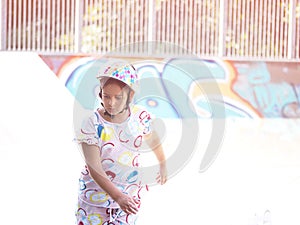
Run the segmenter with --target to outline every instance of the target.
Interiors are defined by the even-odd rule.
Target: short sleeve
[[[84,120],[83,121],[81,127],[77,130],[75,132],[75,141],[78,143],[86,143],[90,145],[98,145],[99,143],[98,129],[99,125],[97,121],[97,117],[95,114],[88,117]]]

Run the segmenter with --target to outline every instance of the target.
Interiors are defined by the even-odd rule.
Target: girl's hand
[[[138,200],[123,193],[122,194],[116,201],[119,205],[122,210],[127,214],[136,214],[138,212],[138,208],[140,204],[139,200]]]
[[[161,165],[160,163],[160,168],[158,174],[157,178],[156,176],[157,183],[160,183],[162,185],[166,183],[167,179],[167,169],[165,164],[163,162]]]

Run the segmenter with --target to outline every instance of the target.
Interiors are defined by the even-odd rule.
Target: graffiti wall
[[[234,61],[215,59],[183,58],[131,58],[127,60],[132,62],[138,71],[141,79],[140,83],[141,87],[135,98],[135,102],[145,106],[159,117],[176,118],[194,116],[201,118],[222,118],[227,117],[262,118],[300,118],[300,64],[295,62],[272,62],[250,61]],[[40,56],[82,105],[85,109],[93,109],[99,105],[98,93],[99,89],[98,82],[95,78],[99,67],[109,59],[90,56]]]

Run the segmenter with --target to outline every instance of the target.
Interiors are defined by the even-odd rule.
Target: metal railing
[[[285,60],[300,61],[300,0],[157,0],[37,0],[1,0],[0,26],[1,30],[0,41],[1,50],[10,51],[33,51],[43,54],[66,54],[89,53],[105,54],[111,52],[116,52],[121,54],[158,56],[163,55],[180,55],[189,52],[202,57],[217,57],[240,59]]]

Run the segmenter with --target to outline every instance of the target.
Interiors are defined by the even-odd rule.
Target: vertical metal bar
[[[165,11],[166,17],[166,21],[165,19],[166,27],[165,31],[166,35],[166,40],[167,42],[171,42],[170,27],[170,23],[171,19],[170,17],[171,13],[170,10],[171,8],[170,1],[167,1],[166,4],[166,13]]]
[[[170,14],[170,42],[174,44],[175,45],[176,45],[175,34],[175,19],[177,16],[177,14],[175,14],[176,3],[175,1],[171,1]],[[175,50],[177,51],[177,47]]]
[[[130,25],[130,42],[131,52],[133,53],[135,51],[134,48],[135,44],[131,44],[135,42],[135,34],[134,36],[135,24],[134,18],[135,12],[135,0],[131,0],[130,7],[130,13],[129,15],[131,20]]]
[[[131,0],[129,6],[129,12],[128,16],[129,20],[128,19],[129,27],[128,25],[129,29],[129,42],[126,44],[129,44],[130,51],[132,54],[134,46],[132,43],[134,43],[134,0]]]
[[[229,1],[222,1],[222,0],[220,1],[219,12],[219,27],[218,34],[219,32],[218,39],[218,56],[220,57],[224,56],[224,50],[225,42],[224,42],[226,35],[225,30],[226,16],[225,18],[226,13],[228,10],[227,6],[228,2]]]
[[[166,5],[165,7],[166,2],[164,1],[162,1],[161,4],[161,10],[162,8],[161,12],[162,16],[160,17],[162,17],[161,24],[161,41],[164,42],[166,41],[165,33],[166,29]]]
[[[285,9],[284,16],[285,14],[284,27],[284,38],[283,36],[284,45],[283,43],[284,49],[284,56],[282,57],[287,58],[288,48],[288,36],[289,36],[288,32],[289,12],[289,3],[288,5],[289,0],[286,0],[285,5]]]
[[[17,17],[15,16],[13,18],[13,27],[12,32],[13,30],[12,34],[13,38],[12,43],[13,46],[12,47],[13,50],[16,50],[16,44],[17,36],[16,38],[17,22]],[[12,15],[18,15],[17,14],[17,9],[16,11],[17,2],[18,1],[14,0],[14,4],[12,5],[14,5],[13,10],[14,10]]]
[[[196,33],[197,35],[197,30],[193,30],[193,24],[195,24],[197,22],[192,20],[197,17],[194,16],[193,18],[192,15],[195,14],[196,9],[194,10],[193,11],[193,6],[195,6],[195,0],[190,0],[192,1],[186,1],[184,5],[185,5],[184,12],[184,23],[182,31],[184,32],[183,34],[183,38],[184,48],[183,50],[187,53],[191,51],[193,51],[193,46],[191,42],[192,42],[193,38],[193,33]]]
[[[205,52],[205,39],[206,23],[206,15],[205,11],[206,5],[206,0],[202,0],[204,1],[201,1],[201,22],[202,26],[201,33],[201,53],[199,54],[203,55]]]
[[[257,58],[259,50],[259,45],[258,36],[260,36],[259,33],[260,33],[259,28],[258,11],[260,11],[258,1],[257,1],[253,4],[255,4],[255,7],[253,7],[254,21],[253,33],[254,39],[254,46],[252,47],[253,49],[252,57]],[[258,31],[256,34],[257,29]]]
[[[41,11],[41,6],[42,2],[40,1],[38,1],[37,14],[37,28],[36,26],[37,32],[37,48],[33,50],[38,51],[42,50],[41,49],[41,39],[42,37],[41,26],[42,28],[41,24],[42,20]]]
[[[179,26],[179,22],[180,16],[179,18],[180,13],[179,0],[176,0],[175,5],[175,22],[174,33],[175,33],[174,38],[174,42],[178,47],[179,45],[179,29],[180,31]]]
[[[112,49],[116,49],[117,45],[116,47],[116,40],[118,39],[119,35],[119,34],[120,33],[116,32],[117,24],[117,19],[118,21],[117,14],[118,10],[116,9],[117,5],[116,7],[116,1],[114,0],[111,2],[112,6],[111,11],[112,15],[112,19],[113,19],[112,23],[111,32],[112,36],[111,47]]]
[[[82,52],[82,31],[81,33],[83,22],[83,3],[82,1],[74,0],[72,1],[75,1],[75,12],[74,17],[75,21],[74,28],[74,37],[75,35],[74,49],[75,53]]]
[[[96,33],[96,37],[92,37],[93,40],[90,39],[88,43],[86,43],[89,48],[86,50],[93,52],[98,52],[102,53],[103,52],[103,48],[102,44],[104,37],[105,32],[103,31],[106,27],[102,25],[102,18],[106,16],[105,15],[104,8],[102,4],[103,2],[100,0],[91,0],[93,1],[86,0],[85,3],[85,11],[84,15],[86,18],[86,23],[82,28],[85,26],[88,28],[88,33],[92,33],[92,27],[90,26],[96,26],[99,30],[98,32],[94,32]],[[93,20],[93,18],[94,17],[97,19]],[[97,33],[98,35],[100,37],[97,37]],[[94,43],[93,45],[93,41],[94,39]]]
[[[165,26],[166,24],[165,28],[164,33],[165,31],[165,40],[167,43],[171,43],[170,40],[170,20],[171,22],[170,13],[170,1],[166,1],[165,5],[165,9],[164,14],[166,15],[165,22]],[[165,45],[165,49],[164,52],[165,54],[169,54],[171,49],[170,46],[171,45]]]
[[[219,44],[218,42],[219,38],[218,40],[219,33],[218,35],[219,29],[219,13],[220,7],[219,2],[218,0],[214,0],[213,3],[214,4],[213,13],[214,22],[212,24],[212,28],[213,28],[212,32],[213,38],[212,36],[213,44],[213,49],[211,57],[212,56],[218,56],[219,51],[218,48]]]
[[[51,51],[50,41],[51,37],[51,28],[50,30],[51,26],[51,0],[47,0],[47,28],[46,35],[47,33],[46,38],[46,50],[47,52]]]
[[[275,48],[276,52],[275,54],[277,59],[279,57],[280,53],[280,38],[279,36],[280,32],[279,27],[280,29],[280,20],[279,22],[280,14],[280,3],[279,1],[281,0],[276,0],[276,19],[275,17],[276,21],[275,34]]]
[[[249,47],[252,42],[251,35],[251,26],[248,25],[251,24],[250,6],[250,1],[246,0],[244,0],[244,4],[246,5],[245,16],[245,47],[245,55],[248,59],[249,55]]]
[[[266,21],[266,30],[265,28],[266,36],[266,43],[265,56],[266,58],[270,58],[270,51],[272,46],[271,39],[271,32],[272,34],[271,27],[271,20],[272,16],[270,10],[271,6],[269,2],[269,0],[265,0],[266,8],[266,15],[265,13]]]
[[[192,35],[192,41],[191,46],[192,46],[191,50],[193,54],[197,54],[197,49],[196,51],[197,43],[196,45],[197,41],[197,5],[195,0],[193,0],[192,13],[193,17],[191,18],[192,20],[192,30],[193,34]],[[171,25],[174,26],[174,23]],[[172,16],[173,18],[173,15]]]
[[[121,41],[122,37],[121,28],[122,23],[121,12],[121,8],[122,6],[120,1],[117,1],[116,8],[116,13],[117,17],[116,24],[116,34],[117,32],[116,46],[117,48],[121,47]]]
[[[173,54],[178,54],[178,49],[176,41],[176,34],[175,36],[176,31],[175,22],[176,24],[176,19],[177,15],[175,11],[176,9],[176,1],[170,1],[170,5],[169,6],[170,10],[169,23],[169,29],[170,37],[169,42],[173,44],[172,53]]]
[[[201,28],[202,30],[201,21],[201,2],[197,2],[197,40],[196,45],[197,43],[197,49],[196,51],[199,56],[201,53]]]
[[[247,36],[246,43],[246,47],[247,57],[251,57],[252,53],[253,53],[254,39],[253,35],[254,25],[254,19],[253,8],[254,4],[253,1],[251,1],[245,0],[247,4],[245,27]]]
[[[133,53],[135,54],[139,52],[138,51],[136,41],[136,34],[137,34],[136,30],[137,26],[136,28],[136,22],[135,18],[136,14],[136,1],[138,0],[132,0],[131,6],[132,4],[130,16],[131,16],[131,43],[135,43],[133,44],[131,44]]]
[[[125,35],[126,33],[125,45],[126,43],[125,47],[126,45],[125,52],[126,50],[125,54],[128,53],[129,53],[128,45],[130,42],[130,4],[126,4],[126,18],[125,16],[126,20],[125,24],[126,26],[126,30]]]
[[[149,3],[146,1],[147,2],[143,1],[139,1],[139,14],[141,17],[141,19],[139,21],[139,26],[138,24],[140,32],[139,41],[141,43],[142,51],[144,52],[143,44],[142,43],[144,40],[145,30],[143,26],[143,23],[147,17],[148,14],[144,11],[145,9],[145,5],[146,5]],[[147,24],[146,22],[145,25]]]
[[[275,26],[276,20],[275,20],[276,7],[275,9],[276,2],[275,2],[271,0],[269,0],[269,2],[272,6],[271,13],[271,31],[272,29],[271,38],[271,44],[272,46],[270,50],[271,52],[270,51],[270,56],[271,58],[275,58],[275,53],[274,55],[276,47],[275,38],[276,33],[275,32]]]
[[[36,33],[37,20],[36,11],[36,1],[33,1],[32,10],[32,29],[31,44],[31,50],[35,50],[36,48],[36,38],[37,40]]]
[[[234,18],[236,18],[236,24],[235,26],[237,30],[236,31],[236,41],[235,50],[235,54],[237,57],[241,57],[240,51],[241,47],[241,27],[240,18],[241,20],[240,15],[241,9],[240,0],[236,0],[235,5],[237,6],[235,7],[236,9]]]
[[[46,37],[46,3],[44,0],[42,3],[42,21],[41,19],[42,27],[42,34],[41,36],[42,40],[42,44],[41,44],[42,46],[41,48],[44,52],[46,49],[46,45],[45,47],[46,39],[45,41]]]
[[[297,17],[295,24],[296,29],[295,36],[296,45],[295,50],[295,59],[299,60],[300,58],[300,17]],[[298,0],[298,4],[297,2],[298,8],[300,4],[300,1]]]
[[[261,58],[263,55],[263,34],[264,36],[263,28],[264,30],[263,25],[263,20],[264,16],[259,15],[260,12],[263,12],[263,1],[259,1],[259,10],[257,10],[258,18],[259,35],[258,38],[258,53],[257,57]]]
[[[137,50],[138,54],[143,53],[142,50],[140,41],[140,37],[142,34],[142,30],[140,28],[140,24],[143,19],[142,15],[140,13],[141,2],[140,0],[136,0],[135,11],[135,29],[135,40],[137,44],[136,45]]]
[[[268,18],[267,9],[267,4],[266,6],[267,1],[265,0],[264,0],[262,4],[263,10],[263,12],[262,10],[264,16],[261,17],[263,17],[261,23],[262,21],[261,27],[262,25],[262,45],[261,43],[262,49],[262,56],[265,57],[266,57],[266,51],[269,46],[268,47],[267,41],[267,37],[265,36],[268,36],[267,23],[267,16]]]
[[[7,18],[8,14],[6,8],[7,10],[7,0],[4,0],[0,1],[0,33],[1,31],[0,38],[0,51],[7,50],[7,47],[9,46],[6,45],[7,41],[7,34],[9,34],[8,31],[8,27],[6,26],[7,22]]]
[[[155,19],[155,26],[152,26],[153,32],[155,31],[155,34],[151,35],[154,37],[154,41],[161,41],[161,2],[159,2],[153,1],[153,10],[150,11],[154,14],[153,19]],[[152,45],[150,44],[151,51],[155,51],[156,49],[156,44]],[[149,0],[150,2],[152,1],[150,0]]]
[[[294,56],[293,52],[293,48],[295,44],[295,34],[296,16],[296,9],[295,11],[296,5],[296,0],[289,0],[289,12],[288,17],[289,15],[288,22],[288,51],[287,55],[288,59],[292,59]]]
[[[190,1],[184,1],[184,24],[183,28],[184,34],[183,38],[184,44],[184,50],[185,52],[188,48],[188,44],[187,46],[188,42],[188,2]]]
[[[205,12],[206,18],[206,30],[205,34],[206,32],[205,42],[206,40],[205,45],[205,55],[209,55],[210,47],[210,32],[211,34],[210,25],[210,19],[209,21],[210,15],[210,1],[206,0],[206,14]]]
[[[108,12],[110,16],[109,15],[108,25],[109,33],[108,31],[109,37],[108,47],[109,51],[111,51],[115,49],[115,40],[116,34],[114,30],[115,30],[115,17],[114,8],[113,6],[114,0],[108,2]]]
[[[113,33],[112,33],[111,29],[112,27],[111,22],[112,14],[111,5],[111,1],[104,1],[107,3],[106,6],[107,27],[107,34],[106,32],[107,38],[107,46],[106,51],[110,51],[109,52],[113,49],[111,49],[111,44],[112,36],[116,35]],[[134,23],[134,19],[132,22]],[[134,17],[133,15],[132,17]]]
[[[293,25],[289,23],[290,21],[290,9],[289,5],[291,1],[292,0],[285,0],[287,1],[286,4],[287,6],[286,11],[286,15],[285,32],[285,59],[289,58],[288,57],[289,49],[289,41],[291,33],[289,33],[290,29],[290,25]]]
[[[271,27],[271,21],[272,15],[270,10],[271,6],[271,5],[268,0],[266,0],[267,9],[266,9],[267,25],[267,32],[266,37],[267,35],[266,39],[267,43],[266,53],[266,57],[270,58],[270,52],[272,45],[271,40],[270,42],[271,38],[271,32],[272,34]]]
[[[101,9],[100,11],[99,26],[101,30],[101,37],[100,42],[97,42],[97,50],[100,50],[101,53],[105,53],[106,51],[106,35],[107,31],[106,16],[106,9],[105,0],[96,0],[96,3],[92,3],[95,4]],[[90,18],[90,24],[92,24],[92,18]],[[89,44],[92,45],[92,43]]]
[[[226,51],[226,56],[232,56],[232,51],[233,41],[234,29],[232,19],[232,11],[233,7],[232,0],[229,0],[229,3],[227,5],[227,12],[226,16],[227,20],[226,28],[226,32],[228,44],[226,47],[225,53]]]
[[[142,31],[143,29],[143,34],[141,38],[142,43],[143,51],[145,54],[148,54],[149,49],[150,41],[148,38],[148,31],[149,27],[148,27],[150,19],[150,11],[149,6],[150,4],[148,0],[146,1],[144,1],[142,0],[142,6],[141,6],[143,17],[143,21],[141,21]],[[151,23],[150,24],[151,26]]]
[[[233,5],[233,25],[234,33],[233,37],[234,39],[233,43],[234,43],[232,51],[233,51],[233,56],[236,56],[236,52],[237,40],[237,34],[239,31],[238,32],[237,21],[238,21],[236,17],[237,15],[237,1],[234,0]]]
[[[188,13],[187,11],[188,19],[188,35],[187,40],[188,38],[187,44],[187,48],[189,52],[193,52],[192,38],[193,32],[194,34],[193,25],[193,4],[194,0],[190,0],[189,2],[188,0]]]
[[[210,51],[210,47],[211,45],[210,41],[211,33],[211,25],[210,21],[211,15],[211,1],[206,1],[206,23],[207,27],[206,36],[206,46],[205,44],[206,48],[205,55],[209,55]]]
[[[101,30],[101,37],[100,41],[96,38],[94,36],[90,39],[89,46],[89,51],[95,52],[97,51],[101,51],[99,52],[104,53],[106,52],[107,40],[107,26],[106,21],[107,13],[106,11],[107,9],[105,0],[86,0],[86,5],[87,10],[87,14],[84,15],[89,15],[87,23],[86,23],[89,28],[89,33],[93,34],[93,27],[96,23],[97,24],[98,19],[96,15],[97,14],[99,13],[100,20],[99,23],[99,27]],[[95,17],[97,18],[95,22]],[[93,10],[96,8],[96,11]],[[97,11],[100,10],[99,12]]]
[[[125,29],[127,28],[125,28],[126,22],[126,4],[122,4],[122,11],[121,9],[122,13],[122,17],[121,18],[122,24],[121,28],[122,28],[121,34],[122,33],[121,43],[122,47],[125,45],[126,41],[125,37],[126,37]]]
[[[284,10],[281,3],[282,3],[281,1],[279,5],[280,11],[280,18],[281,18],[280,22],[280,26],[279,31],[280,31],[279,42],[280,43],[279,48],[279,56],[281,59],[284,54],[283,50],[284,46],[283,41],[284,35],[283,37],[284,27],[283,25],[284,21]],[[283,4],[284,6],[284,1]]]
[[[31,41],[32,37],[31,34],[32,36],[31,30],[32,32],[32,2],[30,1],[28,1],[28,20],[27,24],[28,28],[27,33],[27,50],[29,51],[31,48]]]
[[[72,53],[75,53],[75,42],[76,38],[75,33],[75,16],[78,17],[79,15],[77,14],[75,15],[76,10],[75,5],[75,4],[74,0],[70,0],[70,11],[69,9],[70,17],[69,27],[70,31],[70,35],[72,42],[70,46],[70,51],[71,49]]]
[[[67,47],[64,49],[68,52],[70,52],[70,48],[71,44],[70,42],[72,39],[71,40],[70,25],[71,16],[70,11],[71,13],[70,5],[70,1],[67,1],[66,4],[66,9],[65,13],[66,21],[65,28],[66,26],[65,32],[65,36],[67,37],[66,41],[67,40],[65,47]]]
[[[142,45],[141,47],[143,48],[143,53],[144,51],[145,53],[144,49],[145,50],[143,46],[144,46],[143,43],[145,40],[146,32],[145,34],[146,29],[143,27],[148,25],[147,24],[148,20],[145,19],[148,18],[148,14],[145,10],[146,6],[148,5],[148,1],[145,1],[141,0],[140,3],[140,11],[141,9],[140,13],[141,17],[140,22],[140,31],[141,33],[139,42],[140,41]]]
[[[60,12],[61,14],[61,9],[59,5],[60,1],[58,0],[56,0],[57,7],[56,8],[56,33],[55,37],[56,41],[55,43],[56,43],[55,51],[60,51],[59,34],[60,36],[61,31],[61,27],[60,23],[61,21],[61,17]]]
[[[180,21],[178,30],[179,28],[179,45],[182,53],[182,49],[184,46],[184,40],[183,42],[184,37],[183,33],[184,25],[184,1],[182,0],[178,1],[180,2]]]
[[[17,12],[18,13],[14,15],[17,16],[18,14],[17,28],[16,26],[17,32],[17,50],[21,50],[21,43],[22,27],[21,19],[22,11],[22,1],[18,1]]]
[[[217,39],[217,28],[216,23],[218,23],[213,21],[217,21],[218,17],[218,15],[219,5],[218,5],[216,0],[215,0],[213,1],[212,2],[213,6],[212,11],[212,16],[213,20],[209,23],[211,23],[211,47],[212,45],[210,52],[210,56],[214,56],[218,54],[218,50],[216,46],[218,46]]]
[[[240,50],[241,48],[240,54],[244,57],[246,56],[245,45],[245,16],[246,18],[245,11],[245,0],[242,0],[241,3],[241,33],[240,40],[241,44],[240,45]]]
[[[161,2],[159,2],[159,5],[155,5],[155,8],[156,14],[154,14],[156,18],[156,40],[161,41],[162,41],[161,36],[161,31],[162,30],[161,26],[162,28],[161,23],[161,16],[162,18],[161,13],[162,15],[161,10]],[[159,10],[156,10],[157,9]]]
[[[22,50],[26,50],[26,36],[27,38],[26,31],[27,31],[26,27],[27,23],[26,25],[27,11],[27,1],[23,1],[22,10],[23,14],[22,12],[22,23],[23,21],[22,30]],[[20,14],[19,16],[21,16]]]
[[[142,19],[140,20],[139,21],[139,28],[140,32],[139,41],[141,45],[142,49],[142,52],[145,53],[144,45],[145,35],[146,35],[145,31],[145,27],[148,21],[148,20],[145,19],[148,18],[149,13],[145,11],[145,8],[147,4],[148,6],[148,1],[141,1],[143,0],[139,1],[139,15],[140,15]]]
[[[12,34],[13,36],[12,27],[12,22],[13,24],[12,17],[12,4],[11,0],[8,0],[7,5],[8,3],[8,24],[7,31],[8,29],[7,33],[8,31],[7,37],[8,41],[7,39],[7,50],[11,50],[12,46]]]
[[[143,30],[141,25],[141,21],[144,21],[145,14],[142,14],[141,12],[143,5],[141,0],[137,0],[136,17],[136,18],[140,18],[136,20],[136,24],[137,40],[136,40],[138,44],[139,53],[144,53],[143,48],[142,41],[141,43],[141,38],[143,35]]]
[[[56,16],[55,18],[56,7],[55,2],[56,1],[52,0],[52,8],[51,6],[52,12],[52,21],[51,25],[52,29],[51,34],[51,51],[54,51],[55,47],[55,30],[56,26],[54,25],[56,25],[55,20]]]
[[[236,37],[236,47],[235,45],[236,53],[237,57],[243,57],[242,40],[242,27],[243,19],[241,13],[242,13],[242,9],[243,5],[242,4],[242,0],[236,0],[236,16],[235,14],[236,22],[236,26],[237,30]]]
[[[60,40],[61,44],[60,43],[61,47],[61,52],[65,52],[66,48],[66,40],[65,42],[66,34],[65,29],[66,23],[65,6],[65,2],[64,0],[60,2],[61,4],[61,10],[60,12],[61,18],[59,22],[61,25],[60,34],[59,32],[58,40]]]

